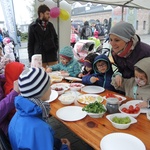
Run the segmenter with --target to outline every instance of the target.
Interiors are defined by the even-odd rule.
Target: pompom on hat
[[[43,69],[39,68],[27,68],[27,69],[23,71],[19,77],[18,81],[20,93],[21,93],[21,96],[26,97],[31,97],[38,98],[42,97],[45,92],[47,91],[50,86],[50,78],[49,76]]]
[[[59,53],[60,55],[61,56],[67,59],[70,59],[74,57],[73,50],[72,52],[72,47],[71,46],[67,46],[63,48],[62,48]]]
[[[118,23],[113,26],[110,31],[109,35],[113,34],[114,35],[115,35],[123,40],[123,41],[128,42],[130,41],[133,36],[134,38],[135,33],[135,29],[134,29],[133,25],[127,22],[122,21]]]

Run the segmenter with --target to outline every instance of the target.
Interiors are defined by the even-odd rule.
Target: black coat
[[[42,61],[43,63],[57,61],[58,59],[58,37],[56,33],[55,29],[52,23],[48,22],[47,27],[46,25],[46,30],[44,31],[38,22],[38,18],[36,21],[30,24],[28,31],[28,50],[29,60],[31,63],[31,59],[32,55],[37,54],[42,54]]]

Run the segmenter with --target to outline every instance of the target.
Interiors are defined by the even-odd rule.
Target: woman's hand
[[[118,87],[120,87],[122,84],[122,76],[118,75],[115,76],[115,81]]]

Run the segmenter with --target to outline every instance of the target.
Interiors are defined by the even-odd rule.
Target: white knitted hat
[[[19,77],[18,81],[19,87],[20,92],[23,97],[30,97],[39,98],[43,96],[43,94],[47,91],[50,86],[50,78],[49,76],[43,69],[39,68],[27,68],[27,69],[23,71]]]

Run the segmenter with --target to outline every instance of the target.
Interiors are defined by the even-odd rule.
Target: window
[[[138,30],[139,21],[137,19],[136,24],[136,30]]]
[[[146,21],[143,21],[143,30],[147,29],[146,28]]]

